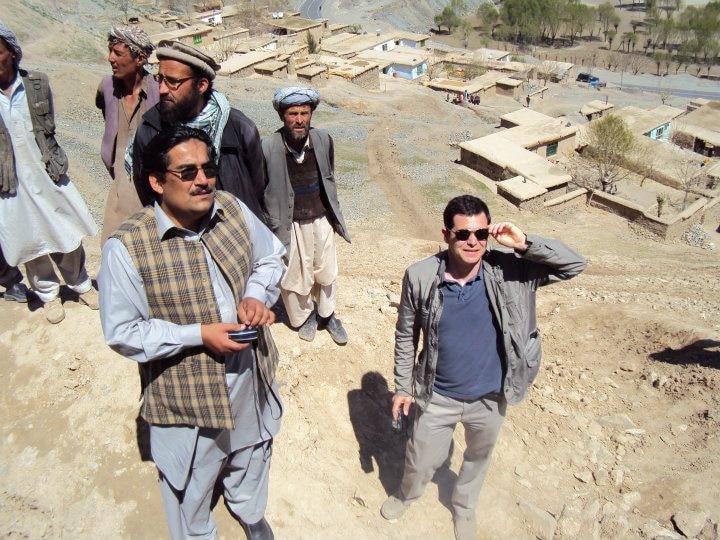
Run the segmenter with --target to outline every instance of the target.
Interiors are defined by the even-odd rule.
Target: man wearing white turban
[[[91,215],[81,196],[66,174],[68,167],[67,157],[55,138],[54,108],[48,79],[45,74],[20,68],[22,51],[13,32],[0,21],[0,245],[6,264],[0,263],[0,274],[9,268],[15,281],[20,275],[11,269],[24,262],[30,287],[44,304],[44,315],[50,323],[57,324],[66,317],[60,297],[60,281],[53,267],[54,262],[68,287],[78,295],[81,303],[98,310],[98,298],[85,267],[85,253],[81,242],[83,237],[96,234],[97,228]]]
[[[287,248],[287,268],[281,283],[281,293],[291,326],[298,328],[300,339],[312,341],[318,328],[326,328],[335,342],[340,345],[347,344],[348,336],[339,319],[335,316],[337,265],[334,233],[340,234],[348,243],[350,240],[339,203],[334,173],[334,151],[333,140],[325,130],[311,128],[312,113],[320,102],[319,92],[311,88],[291,87],[277,90],[273,99],[273,105],[283,123],[283,127],[261,141],[267,169],[268,185],[265,191],[265,202],[268,215],[268,225]]]

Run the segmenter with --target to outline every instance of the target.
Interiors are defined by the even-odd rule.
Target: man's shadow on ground
[[[399,433],[393,430],[391,412],[393,394],[389,390],[387,381],[380,373],[375,371],[363,374],[360,388],[348,392],[348,401],[350,418],[359,447],[359,459],[362,470],[367,473],[373,472],[375,463],[378,469],[378,477],[387,495],[396,493],[401,483],[404,467],[405,450],[414,417],[414,405],[406,423],[409,426]],[[451,508],[450,499],[457,476],[449,469],[450,457],[436,472],[433,478],[439,489],[439,499],[446,507]],[[452,456],[453,449],[452,444],[448,455]]]

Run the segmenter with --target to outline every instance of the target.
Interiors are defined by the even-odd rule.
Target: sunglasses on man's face
[[[196,78],[192,76],[180,78],[167,77],[161,74],[156,74],[152,76],[159,85],[164,84],[172,91],[176,91],[184,82]]]
[[[183,181],[194,181],[201,167],[206,178],[211,179],[217,177],[218,171],[217,165],[211,162],[206,164],[199,168],[196,165],[185,167],[179,170],[166,169],[165,171],[173,174],[178,177]]]
[[[467,230],[469,229],[451,230],[451,231],[459,241],[467,241],[472,233],[474,234],[477,240],[480,241],[487,240],[489,236],[489,229],[485,228],[481,228],[473,231]]]

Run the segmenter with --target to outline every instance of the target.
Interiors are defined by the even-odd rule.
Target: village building
[[[667,142],[669,139],[671,128],[671,124],[674,119],[684,114],[684,110],[665,105],[661,105],[650,110],[645,110],[632,106],[628,106],[618,110],[613,113],[624,120],[630,131],[637,135],[643,135],[649,138]]]
[[[484,137],[460,143],[460,163],[484,176],[493,183],[497,193],[519,207],[540,206],[545,200],[565,193],[572,177],[553,160],[548,159],[563,153],[573,152],[575,145],[575,137],[579,127],[562,118],[553,118],[526,108],[501,116],[501,125],[513,126]]]
[[[682,147],[690,149],[698,154],[709,157],[720,157],[720,101],[714,101],[702,100],[706,103],[701,103],[697,99],[696,108],[675,122],[673,128],[673,141]]]
[[[318,65],[313,62],[311,62],[307,65],[300,67],[296,64],[296,76],[310,84],[317,83],[318,80],[327,77],[327,73],[328,69],[327,66]]]
[[[448,93],[453,97],[461,94],[465,97],[481,96],[486,93],[494,90],[496,94],[514,98],[518,96],[522,87],[523,81],[511,78],[503,73],[495,71],[489,71],[479,76],[469,80],[461,80],[446,78],[434,78],[429,81],[425,85],[435,90]]]
[[[316,43],[320,43],[327,28],[328,21],[325,19],[317,20],[308,19],[297,16],[286,17],[288,18],[273,19],[267,23],[273,28],[272,33],[279,36],[296,36],[300,39],[307,40],[307,35],[311,35]]]
[[[214,29],[213,27],[205,24],[196,24],[191,26],[157,34],[150,36],[153,43],[158,43],[163,40],[176,41],[195,46],[203,44],[205,39],[207,39]]]
[[[378,64],[383,74],[413,80],[424,75],[428,72],[428,60],[429,54],[422,50],[403,46],[397,46],[390,51],[386,51],[368,50],[360,52],[356,57],[362,59],[371,61]]]
[[[258,51],[252,51],[242,54],[233,55],[225,61],[220,64],[219,75],[248,76],[254,74],[256,66],[273,59],[276,57],[276,52],[268,51],[256,50]]]
[[[328,74],[333,77],[340,78],[364,88],[374,90],[379,88],[379,66],[375,63],[365,60],[359,59],[340,65],[332,66],[328,66]]]
[[[581,107],[580,113],[589,121],[602,117],[605,112],[610,111],[615,107],[613,104],[600,100],[592,100]]]
[[[351,58],[364,51],[391,51],[397,47],[403,47],[420,48],[430,37],[423,34],[419,34],[397,31],[397,32],[357,34],[346,32],[327,37],[321,42],[321,49],[324,53],[344,58]]]

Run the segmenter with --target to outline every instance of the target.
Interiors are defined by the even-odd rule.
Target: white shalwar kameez
[[[17,195],[0,197],[0,244],[6,260],[11,266],[36,261],[38,267],[52,270],[48,255],[56,254],[52,257],[57,262],[61,254],[73,255],[83,267],[73,272],[81,283],[66,283],[78,293],[87,292],[91,285],[84,268],[84,254],[81,249],[77,254],[73,253],[80,248],[83,237],[97,234],[97,227],[80,194],[66,174],[56,184],[46,172],[41,153],[34,136],[32,122],[22,79],[19,75],[12,86],[10,98],[0,91],[0,113],[12,140],[17,178]],[[44,291],[35,290],[44,302],[51,301],[60,285],[47,287],[48,275],[36,279]],[[60,267],[61,272],[67,281],[70,274]],[[34,279],[29,276],[32,285]]]

